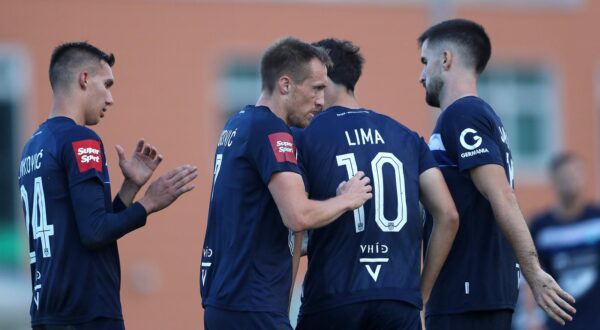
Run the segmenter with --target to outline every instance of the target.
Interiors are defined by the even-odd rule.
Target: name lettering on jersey
[[[229,147],[233,144],[233,140],[236,135],[237,131],[237,128],[233,130],[223,130],[220,136],[219,141],[217,147],[219,147],[224,146]]]
[[[207,275],[208,268],[212,265],[212,262],[204,261],[205,259],[201,262],[201,281],[203,286],[204,286],[206,277]],[[203,250],[203,257],[207,259],[211,258],[213,254],[213,250],[207,247],[206,246]]]
[[[102,167],[103,161],[101,152],[100,141],[88,139],[89,140],[82,140],[73,142],[72,144],[77,161],[78,167],[80,172],[84,172],[88,170],[93,169],[99,172],[102,172]]]
[[[296,148],[293,141],[293,137],[289,133],[283,132],[278,133],[273,133],[268,136],[271,145],[277,162],[289,162],[297,165],[297,159]]]
[[[366,110],[357,110],[355,111],[347,111],[336,114],[337,117],[346,116],[344,115],[359,114],[367,114],[370,112]]]
[[[470,157],[481,154],[488,153],[490,152],[487,148],[483,148],[477,149],[482,145],[483,139],[478,135],[476,135],[477,131],[471,128],[466,128],[461,132],[460,137],[460,142],[461,146],[469,151],[460,154],[461,158],[465,158]],[[475,141],[471,143],[467,142],[467,138],[473,141]]]
[[[32,154],[25,157],[21,160],[20,164],[19,179],[24,176],[34,171],[39,169],[41,166],[41,161],[43,157],[43,149],[41,149],[36,153]]]
[[[364,264],[369,274],[376,283],[383,264],[389,262],[389,258],[384,256],[389,252],[389,247],[384,244],[380,244],[378,242],[374,244],[360,244],[361,254],[366,254],[370,257],[359,258],[359,262]],[[373,265],[375,266],[375,271],[370,267]]]
[[[345,135],[349,146],[363,145],[368,144],[384,144],[386,143],[377,129],[373,129],[375,130],[359,128],[361,129],[355,129],[352,131],[345,131]]]
[[[502,126],[499,126],[498,129],[499,129],[502,142],[508,145],[508,137],[505,130]]]

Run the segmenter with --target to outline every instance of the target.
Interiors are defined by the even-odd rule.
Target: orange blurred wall
[[[158,174],[184,162],[197,165],[200,173],[195,189],[167,210],[151,216],[146,227],[128,235],[119,241],[123,276],[122,299],[126,324],[129,329],[202,329],[202,311],[199,292],[199,265],[212,178],[213,152],[222,123],[215,84],[224,58],[235,51],[258,55],[274,40],[286,35],[292,35],[310,41],[332,36],[349,39],[361,46],[367,61],[364,74],[357,87],[357,94],[363,105],[390,115],[427,137],[433,125],[434,111],[425,105],[423,88],[418,82],[421,67],[416,38],[431,22],[427,8],[419,5],[357,5],[281,4],[265,1],[260,4],[220,3],[216,1],[72,0],[0,0],[0,45],[9,44],[24,48],[30,57],[32,81],[21,120],[21,144],[46,117],[51,103],[51,94],[47,76],[47,68],[52,50],[58,43],[75,40],[86,40],[116,55],[114,96],[115,102],[100,125],[94,128],[103,138],[112,175],[114,194],[122,180],[114,147],[119,142],[129,153],[140,136],[158,147],[165,157]],[[599,30],[600,1],[584,1],[583,8],[530,10],[510,7],[459,7],[455,14],[482,22],[491,36],[494,50],[493,61],[512,59],[550,62],[559,72],[559,112],[565,147],[576,151],[586,159],[589,178],[597,182],[599,153],[598,134],[598,105],[594,103],[594,72],[600,62],[600,43],[595,42],[595,32]],[[546,183],[519,185],[517,191],[521,205],[527,215],[551,203],[553,197]],[[590,197],[599,197],[598,184],[592,184],[588,190]]]

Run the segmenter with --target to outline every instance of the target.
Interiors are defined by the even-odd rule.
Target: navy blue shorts
[[[510,330],[511,328],[512,317],[513,311],[508,309],[502,309],[504,310],[476,311],[453,314],[435,315],[431,315],[426,318],[426,326],[427,330],[453,330],[457,329],[466,330]]]
[[[123,320],[103,318],[98,318],[91,321],[79,324],[63,325],[39,325],[32,328],[34,330],[124,330],[125,328]]]
[[[209,306],[205,306],[204,317],[204,329],[207,330],[233,329],[261,329],[284,330],[292,330],[288,316],[283,314],[268,312],[229,311]]]
[[[386,329],[421,330],[420,310],[411,304],[400,301],[384,300],[377,300],[345,305],[322,311],[300,316],[298,322],[297,330],[341,329],[373,330]]]

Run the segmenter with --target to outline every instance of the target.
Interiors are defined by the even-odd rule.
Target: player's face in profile
[[[575,198],[583,192],[585,184],[585,178],[583,165],[579,159],[572,159],[561,165],[556,171],[553,176],[553,182],[558,193],[561,199],[571,199]]]
[[[327,80],[327,70],[324,64],[317,59],[313,59],[308,64],[310,72],[308,77],[300,83],[292,82],[287,115],[288,115],[287,122],[290,126],[305,128],[317,113],[323,110],[324,100],[324,92]]]
[[[425,40],[421,48],[421,61],[424,66],[420,76],[420,82],[426,90],[426,103],[433,107],[440,107],[440,95],[444,85],[444,83],[441,77],[441,58],[435,56],[432,49],[428,46],[428,40]]]
[[[101,118],[103,118],[108,106],[113,105],[113,98],[110,89],[114,81],[112,70],[110,66],[105,62],[101,62],[101,66],[94,72],[90,72],[88,80],[87,99],[85,111],[85,125],[93,125],[98,124]]]

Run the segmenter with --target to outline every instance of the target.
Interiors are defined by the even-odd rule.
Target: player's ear
[[[78,83],[81,89],[84,90],[87,88],[89,76],[89,73],[85,71],[81,71],[78,76]]]
[[[283,95],[285,95],[289,93],[291,84],[291,78],[285,75],[283,76],[281,76],[278,81],[278,85],[279,93]]]
[[[452,64],[453,58],[453,52],[449,49],[445,49],[442,54],[442,66],[444,70],[449,70]]]

